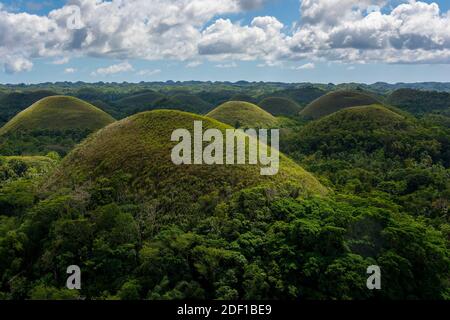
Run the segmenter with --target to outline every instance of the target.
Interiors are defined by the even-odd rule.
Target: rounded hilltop
[[[365,93],[354,91],[342,90],[329,93],[315,100],[299,113],[299,115],[307,119],[318,119],[336,112],[346,108],[369,105],[382,104],[378,100]]]
[[[406,118],[400,114],[396,113],[381,105],[367,105],[369,106],[350,107],[329,115],[309,124],[308,128],[314,131],[345,130],[351,131],[357,129],[375,130],[378,129],[393,129],[402,127],[406,122]]]
[[[254,104],[242,101],[229,101],[219,106],[206,115],[206,116],[237,128],[270,128],[276,126],[279,121],[272,115],[258,106]]]
[[[378,150],[383,150],[387,154],[392,152],[396,148],[395,141],[396,137],[402,137],[416,134],[414,122],[407,117],[396,113],[380,105],[372,105],[368,106],[353,107],[342,110],[315,121],[311,122],[301,129],[297,136],[296,141],[292,144],[297,152],[303,152],[320,151],[323,156],[341,154],[346,154],[350,152],[355,152],[363,154],[370,154]]]
[[[91,190],[100,180],[104,186],[105,181],[116,181],[122,177],[126,177],[120,193],[122,197],[132,197],[137,204],[154,200],[163,215],[162,219],[171,219],[181,216],[185,217],[194,211],[201,199],[214,198],[220,201],[229,197],[236,191],[247,188],[259,186],[266,186],[272,190],[282,190],[284,185],[290,185],[290,190],[295,190],[300,194],[324,194],[328,191],[309,173],[286,157],[281,155],[279,173],[273,176],[262,176],[260,173],[261,165],[175,165],[171,158],[172,149],[180,142],[171,142],[171,136],[175,129],[186,129],[193,135],[194,121],[203,121],[203,130],[215,128],[223,132],[231,127],[209,118],[189,113],[172,110],[156,110],[135,115],[112,124],[92,135],[72,151],[64,160],[45,188],[51,190],[66,187],[72,190]]]
[[[4,127],[0,129],[0,135],[19,132],[50,131],[85,130],[93,132],[115,121],[111,116],[98,108],[84,101],[77,98],[65,96],[49,96],[38,101],[12,118]]]

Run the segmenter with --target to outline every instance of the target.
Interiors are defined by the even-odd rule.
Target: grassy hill
[[[327,94],[317,99],[310,104],[304,109],[300,113],[301,116],[307,119],[318,119],[325,116],[346,108],[358,106],[370,105],[377,104],[381,104],[378,100],[366,94],[361,92],[351,91],[336,91]]]
[[[322,155],[342,154],[371,153],[381,149],[386,154],[390,154],[397,157],[402,156],[406,157],[411,155],[414,151],[415,147],[407,142],[413,138],[417,140],[416,134],[426,140],[426,134],[423,133],[417,134],[416,129],[416,123],[408,117],[396,113],[381,105],[368,105],[370,106],[353,107],[347,108],[339,111],[315,121],[311,122],[301,129],[297,136],[291,144],[292,149],[287,153],[296,152],[307,154],[320,151]],[[399,141],[403,141],[406,145],[401,147]],[[410,139],[405,137],[411,135]]]
[[[193,121],[203,121],[204,128],[216,128],[223,131],[231,127],[206,117],[172,110],[157,110],[136,115],[112,124],[91,136],[69,154],[63,161],[59,169],[50,181],[47,188],[59,190],[63,186],[80,190],[91,190],[95,184],[101,183],[102,188],[108,188],[108,183],[122,186],[119,192],[120,197],[132,197],[134,203],[142,203],[146,201],[155,201],[160,211],[160,219],[178,218],[189,219],[189,213],[194,211],[200,199],[216,198],[216,201],[228,197],[235,191],[260,185],[268,185],[274,190],[288,183],[301,194],[317,193],[322,194],[327,192],[315,178],[285,156],[281,156],[279,173],[274,176],[260,176],[260,166],[246,165],[174,165],[171,160],[171,150],[177,143],[170,141],[174,129],[185,128],[193,132]]]
[[[387,99],[387,103],[409,112],[415,115],[422,115],[433,112],[440,113],[450,109],[450,93],[433,91],[424,91],[412,89],[399,89],[390,94]]]
[[[0,129],[0,135],[6,134],[19,131],[38,131],[45,130],[49,131],[70,130],[86,130],[95,131],[114,121],[112,117],[90,104],[74,97],[58,96],[52,96],[40,100],[28,108],[21,112],[10,121],[6,125]]]
[[[2,94],[0,97],[0,126],[7,122],[18,113],[37,101],[46,97],[56,95],[56,93],[52,91],[48,90],[35,90],[37,91],[14,92]]]
[[[257,106],[257,105],[241,101],[230,101],[221,105],[206,115],[209,117],[238,128],[269,128],[274,126],[277,124],[277,120],[274,116]]]
[[[115,121],[111,116],[94,106],[86,102],[73,97],[59,96],[52,96],[40,100],[17,115],[4,126],[0,130],[0,154],[7,155],[44,155],[51,151],[55,151],[63,155],[67,153],[72,147],[91,133]]]
[[[292,116],[297,115],[301,111],[301,107],[297,103],[291,99],[282,97],[269,97],[262,100],[259,104],[260,107],[271,114],[275,116]]]

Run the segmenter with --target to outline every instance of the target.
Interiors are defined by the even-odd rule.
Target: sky
[[[433,81],[450,82],[450,1],[402,0],[133,0],[39,0],[0,0],[0,83],[35,83],[65,81],[107,82],[174,81],[198,80],[203,81],[262,81],[336,83],[351,82],[372,83],[380,81],[392,83]]]

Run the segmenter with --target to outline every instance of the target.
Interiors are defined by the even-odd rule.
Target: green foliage
[[[426,91],[410,89],[400,89],[391,93],[387,98],[387,102],[392,105],[398,107],[415,115],[419,115],[420,116],[428,113],[437,112],[442,112],[450,109],[450,93],[444,92]]]
[[[62,300],[67,299],[168,299],[172,300],[189,299],[317,299],[350,300],[373,299],[450,299],[450,227],[448,213],[450,194],[450,134],[443,115],[427,115],[418,120],[376,105],[346,109],[307,124],[293,117],[281,119],[283,151],[318,176],[322,184],[291,160],[282,155],[280,175],[270,178],[260,177],[258,167],[171,166],[169,137],[175,127],[191,130],[193,121],[202,120],[206,128],[218,128],[222,131],[230,127],[205,117],[174,111],[155,111],[134,116],[109,126],[92,135],[65,158],[55,172],[60,156],[54,152],[44,157],[0,157],[0,299]],[[247,94],[251,97],[286,96],[299,102],[301,92],[317,94],[333,89],[333,85],[304,88],[278,84],[241,84],[146,84],[74,85],[70,89],[89,100],[100,99],[117,111],[121,109],[113,102],[126,97],[157,93],[165,98],[181,97],[187,101],[196,95],[209,104],[219,104],[238,94]],[[76,292],[65,289],[66,267],[75,264],[81,267],[82,273],[82,289]],[[367,269],[371,265],[380,265],[382,272],[382,291],[371,291],[366,289]],[[53,148],[40,147],[45,135],[24,138],[15,149],[13,142],[8,145],[9,150],[37,149],[44,154]],[[246,123],[237,118],[233,123],[245,128]],[[386,88],[385,83],[362,88]],[[76,133],[71,142],[79,141]],[[334,191],[329,193],[321,184]]]

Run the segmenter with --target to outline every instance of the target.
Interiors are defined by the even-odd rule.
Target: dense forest
[[[450,93],[447,84],[398,85],[318,84],[170,82],[166,83],[116,84],[57,83],[28,86],[0,86],[0,217],[0,299],[286,299],[290,300],[431,299],[450,300]],[[261,128],[281,128],[281,171],[275,179],[263,179],[249,166],[226,168],[198,166],[176,168],[167,162],[170,148],[170,133],[175,128],[191,128],[193,120],[203,119],[208,126],[224,130],[230,126],[217,122],[210,117],[235,127],[256,125]],[[369,265],[379,265],[382,271],[382,290],[367,290],[367,269]],[[82,272],[82,290],[68,290],[66,268],[78,264]],[[62,104],[61,99],[67,104],[56,116],[51,107]]]

